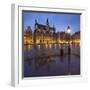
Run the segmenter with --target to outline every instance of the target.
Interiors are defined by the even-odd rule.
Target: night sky
[[[26,26],[31,26],[31,28],[34,32],[34,28],[35,20],[36,19],[38,23],[43,24],[44,24],[45,26],[47,17],[49,21],[49,24],[52,28],[54,26],[56,28],[56,32],[66,31],[67,29],[68,24],[71,28],[72,29],[72,33],[77,32],[75,31],[80,31],[80,14],[76,14],[66,13],[54,13],[40,12],[25,11],[23,11],[23,18],[24,26],[24,30],[28,27]]]

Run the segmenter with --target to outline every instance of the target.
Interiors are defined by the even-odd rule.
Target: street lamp
[[[69,39],[68,42],[68,55],[72,54],[71,53],[70,43],[71,33],[71,29],[69,25],[67,28],[67,33],[69,38],[67,39]]]
[[[71,53],[71,49],[70,45],[71,33],[71,29],[69,25],[67,28],[68,40],[69,38],[68,43],[68,73],[70,76],[71,72],[70,67],[71,59],[71,55],[70,57]]]
[[[69,25],[67,28],[67,32],[70,36],[71,33],[71,29]]]

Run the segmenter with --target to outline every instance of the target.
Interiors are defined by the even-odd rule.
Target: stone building
[[[28,45],[33,44],[33,34],[32,30],[30,26],[28,26],[24,33],[24,44]]]
[[[33,31],[29,25],[26,30],[24,32],[24,43],[25,45],[29,45],[38,44],[36,45],[45,44],[66,44],[71,43],[72,44],[73,43],[80,44],[80,31],[76,32],[72,35],[66,34],[68,33],[61,31],[63,32],[56,32],[56,29],[53,24],[53,26],[50,26],[48,18],[47,19],[45,24],[41,24],[36,21],[38,20],[35,20],[34,29]]]
[[[45,25],[41,24],[38,23],[36,19],[35,21],[35,25],[34,36],[34,42],[37,44],[49,44],[56,43],[56,37],[55,39],[56,35],[55,29],[54,25],[52,28],[49,24],[49,22],[47,18],[46,23]]]
[[[80,31],[75,32],[72,36],[72,39],[73,43],[78,44],[80,44]]]

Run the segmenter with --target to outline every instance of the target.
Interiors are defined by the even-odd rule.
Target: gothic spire
[[[37,20],[35,18],[35,24],[37,24]]]
[[[46,24],[47,25],[49,26],[49,22],[47,17]]]

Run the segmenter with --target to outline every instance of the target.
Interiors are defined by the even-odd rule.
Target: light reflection
[[[56,49],[56,45],[55,43],[55,47]]]
[[[38,45],[38,49],[40,49],[40,45]]]
[[[46,45],[46,49],[48,47],[47,43]]]
[[[28,47],[29,50],[31,48],[29,44]]]
[[[51,48],[51,44],[50,43],[49,48]]]

